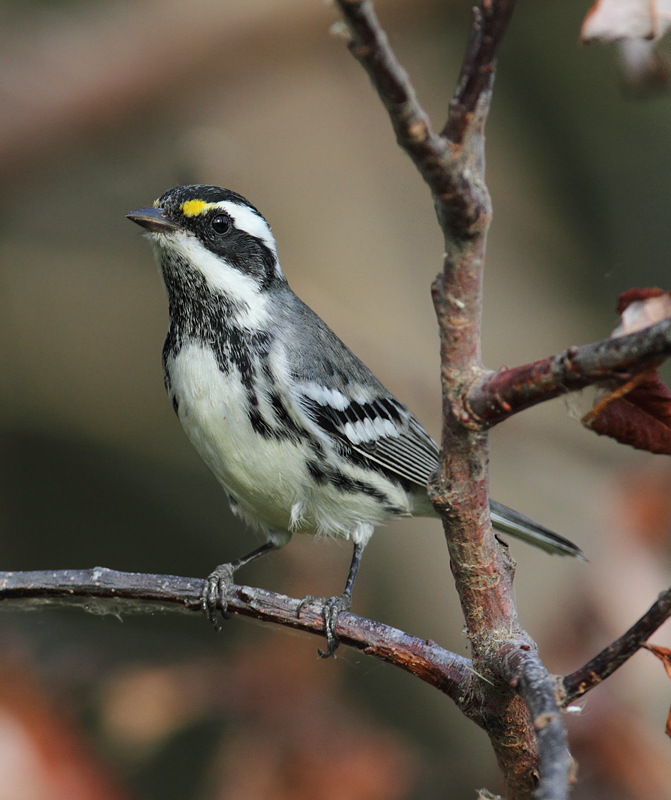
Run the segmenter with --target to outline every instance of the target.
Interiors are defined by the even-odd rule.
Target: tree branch
[[[503,674],[508,676],[510,685],[516,688],[525,701],[531,715],[538,745],[539,774],[543,777],[535,794],[536,800],[565,800],[568,795],[569,779],[572,763],[568,748],[567,734],[561,718],[561,714],[556,697],[557,684],[555,678],[549,674],[539,658],[537,651],[526,643],[515,645],[509,643],[502,648],[499,654],[503,664]]]
[[[565,706],[576,700],[608,677],[644,646],[647,640],[671,615],[671,588],[668,588],[642,617],[625,633],[583,666],[563,679],[563,696],[561,704]]]
[[[203,579],[175,576],[119,572],[101,567],[88,570],[34,571],[28,572],[0,572],[0,601],[3,606],[33,608],[47,604],[72,606],[78,605],[98,613],[149,613],[158,610],[164,611],[201,612],[201,597],[205,583]],[[418,639],[392,627],[344,612],[338,616],[337,633],[342,643],[400,667],[439,689],[452,699],[469,718],[482,726],[482,721],[473,692],[474,677],[470,660],[445,650],[433,642]],[[300,601],[283,595],[246,586],[233,585],[227,595],[228,610],[238,614],[324,636],[323,616],[319,606],[306,603],[298,617]]]
[[[468,391],[465,405],[472,424],[490,427],[531,406],[569,392],[579,390],[599,382],[610,380],[622,382],[659,360],[671,355],[671,320],[666,319],[638,332],[592,344],[571,348],[560,354],[513,369],[506,368],[479,377]]]

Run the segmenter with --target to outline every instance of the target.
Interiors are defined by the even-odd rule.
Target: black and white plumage
[[[213,574],[207,604],[216,604],[219,582],[229,580],[235,569],[265,551],[286,544],[294,531],[349,538],[356,551],[343,600],[330,602],[329,656],[335,647],[334,628],[337,611],[347,606],[360,555],[376,526],[400,515],[435,515],[426,492],[426,483],[438,464],[439,449],[410,411],[392,396],[366,366],[341,341],[325,323],[292,292],[279,265],[274,238],[265,219],[245,198],[213,185],[180,186],[165,193],[151,208],[133,212],[127,216],[147,229],[169,300],[170,324],[162,355],[166,388],[187,436],[225,489],[234,512],[267,533],[269,544]],[[491,503],[493,526],[555,554],[581,556],[577,546],[502,505]]]

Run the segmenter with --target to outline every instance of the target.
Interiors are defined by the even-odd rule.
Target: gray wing
[[[425,490],[428,479],[438,465],[439,457],[438,447],[409,410],[390,395],[378,395],[365,400],[361,396],[356,400],[339,391],[324,389],[313,384],[302,387],[301,404],[311,419],[340,445],[342,455],[399,480],[403,484],[410,484]]]

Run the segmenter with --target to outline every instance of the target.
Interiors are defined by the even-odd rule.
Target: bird
[[[227,618],[226,593],[238,568],[288,543],[294,532],[344,538],[353,544],[353,555],[343,594],[327,598],[307,597],[302,604],[320,600],[328,648],[318,655],[332,657],[339,643],[335,628],[339,612],[351,609],[352,588],[364,550],[376,527],[400,516],[437,516],[427,494],[427,482],[439,465],[440,449],[411,411],[384,387],[372,372],[290,288],[279,261],[275,239],[265,218],[247,199],[230,189],[201,184],[178,186],[167,191],[150,206],[127,214],[127,218],[146,229],[168,299],[169,327],[162,353],[165,388],[185,433],[225,491],[233,513],[266,535],[265,543],[242,557],[217,567],[207,579],[202,599],[203,609],[217,627],[217,607]],[[584,558],[579,546],[510,508],[491,500],[492,526],[553,554]]]

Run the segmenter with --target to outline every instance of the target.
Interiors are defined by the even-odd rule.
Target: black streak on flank
[[[266,439],[275,438],[279,438],[276,431],[272,429],[263,417],[260,412],[257,405],[250,405],[248,412],[248,417],[251,425],[254,432]]]
[[[270,400],[274,415],[281,427],[286,431],[297,441],[306,440],[311,441],[312,438],[309,432],[297,424],[289,412],[281,397],[276,392],[270,393]],[[315,441],[315,445],[320,444]]]
[[[248,418],[255,432],[267,439],[288,440],[296,444],[302,441],[307,441],[314,453],[320,450],[323,455],[323,449],[318,441],[314,439],[309,432],[297,424],[286,407],[280,396],[274,392],[270,394],[269,399],[277,426],[271,426],[263,417],[259,408],[259,401],[256,393],[252,392],[248,396],[249,402]]]
[[[339,490],[344,492],[355,493],[362,493],[373,498],[382,504],[391,513],[400,513],[400,510],[391,506],[389,499],[385,494],[374,487],[361,481],[350,478],[339,471],[323,467],[315,462],[309,461],[307,467],[309,473],[315,482],[319,485],[323,485],[329,483]]]

